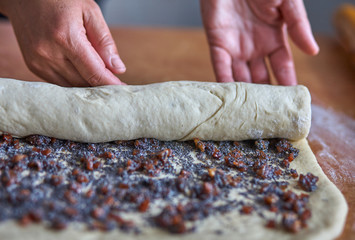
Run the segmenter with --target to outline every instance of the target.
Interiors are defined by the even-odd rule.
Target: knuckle
[[[45,70],[47,69],[41,61],[37,61],[36,60],[32,61],[25,61],[26,64],[29,70],[36,75],[44,79],[47,79],[48,81],[50,75],[49,71]]]
[[[100,14],[102,13],[101,10],[100,6],[94,1],[89,1],[89,8],[92,12],[93,11],[94,14]]]
[[[42,64],[39,62],[35,60],[31,60],[25,59],[25,62],[30,71],[35,72],[33,73],[38,73],[40,71],[41,67]]]
[[[74,36],[70,36],[72,35],[68,33],[68,29],[64,29],[61,27],[56,27],[58,28],[54,28],[50,34],[50,37],[57,46],[59,46],[63,48],[67,48],[70,44],[69,44]],[[70,33],[70,30],[69,31]]]
[[[51,30],[49,30],[48,35],[48,39],[55,45],[65,49],[69,48],[72,44],[74,41],[75,43],[78,38],[78,36],[82,34],[79,30],[75,24],[69,26],[61,21],[59,21],[59,22],[55,24]]]
[[[67,41],[67,37],[62,30],[58,29],[53,31],[52,36],[53,40],[58,44],[62,46],[64,45],[65,46]]]
[[[99,72],[96,72],[92,74],[87,80],[88,83],[92,86],[99,86],[104,84],[103,81],[103,73]]]
[[[102,16],[102,12],[100,6],[94,1],[87,1],[86,9],[86,13],[84,17],[87,17],[87,20],[90,21],[95,21],[95,18]]]
[[[29,69],[33,72],[37,72],[41,69],[43,68],[43,62],[38,57],[31,55],[26,54],[25,56],[24,54],[24,59],[26,64],[28,68]]]
[[[102,13],[101,10],[100,6],[94,1],[91,1],[92,5],[92,7],[93,11],[97,13],[97,14],[101,14]]]
[[[282,65],[277,68],[276,71],[281,74],[287,74],[292,71],[293,71],[294,66],[293,65],[292,63],[286,63]]]
[[[40,58],[49,59],[50,52],[48,46],[47,48],[47,44],[41,41],[37,43],[33,46],[32,51],[33,51],[35,56],[39,56]]]
[[[113,41],[109,33],[104,33],[106,34],[103,34],[100,38],[98,42],[98,45],[103,48],[112,47],[110,46],[114,45]]]

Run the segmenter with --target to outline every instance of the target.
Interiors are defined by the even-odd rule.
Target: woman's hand
[[[210,47],[211,56],[217,81],[222,82],[229,82],[236,81],[262,83],[270,83],[269,74],[265,62],[265,58],[269,59],[272,70],[279,84],[284,85],[296,85],[297,82],[294,65],[288,41],[288,34],[298,47],[306,53],[312,55],[318,54],[319,49],[317,43],[315,42],[302,0],[200,0],[203,21]]]
[[[119,74],[124,73],[126,69],[124,64],[118,54],[116,46],[108,27],[97,4],[92,0],[4,0],[0,0],[0,11],[7,15],[12,23],[14,29],[25,61],[30,70],[45,80],[63,86],[94,86],[112,84],[124,84],[113,74]]]

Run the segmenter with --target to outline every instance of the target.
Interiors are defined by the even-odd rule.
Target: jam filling
[[[309,192],[316,191],[318,178],[311,173],[301,174],[289,166],[292,161],[297,161],[299,150],[293,147],[291,143],[284,139],[277,139],[235,142],[229,141],[215,142],[196,139],[187,142],[161,141],[154,139],[143,139],[92,144],[75,142],[35,135],[20,139],[7,134],[1,134],[0,140],[0,222],[13,219],[24,226],[34,223],[42,223],[49,228],[57,230],[66,229],[70,223],[80,223],[90,230],[110,231],[117,228],[123,231],[139,233],[146,227],[154,227],[178,234],[193,232],[198,226],[197,221],[213,216],[221,216],[235,210],[242,215],[255,215],[264,221],[265,227],[295,233],[307,227],[307,222],[311,217],[311,211],[308,206]],[[215,234],[222,234],[224,229],[217,229]]]

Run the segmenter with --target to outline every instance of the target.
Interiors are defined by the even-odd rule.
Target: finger
[[[56,84],[60,86],[67,87],[71,86],[71,84],[64,78],[59,74],[49,65],[44,64],[42,63],[38,63],[35,61],[29,62],[25,61],[29,69],[35,74],[41,78],[46,82]]]
[[[217,81],[220,82],[232,82],[234,81],[233,77],[232,68],[232,59],[229,53],[223,49],[215,46],[211,47],[211,54],[212,62]]]
[[[277,49],[269,55],[270,64],[277,81],[281,85],[296,85],[297,81],[293,62],[292,57],[292,55],[289,49],[286,45],[284,45]]]
[[[265,62],[264,58],[260,57],[262,58],[257,58],[250,61],[249,65],[252,81],[252,82],[262,84],[268,84],[270,83],[268,71]]]
[[[103,60],[107,68],[113,72],[113,73],[120,74],[124,73],[127,70],[123,62],[119,56],[116,46],[109,29],[100,10],[97,4],[95,7],[84,13],[84,25],[87,32],[87,36],[94,48],[98,53]]]
[[[90,86],[88,82],[84,79],[73,65],[68,59],[64,59],[62,63],[61,64],[57,64],[53,67],[52,67],[54,72],[58,75],[59,75],[66,80],[71,87],[86,87]]]
[[[92,46],[85,38],[85,36],[81,36],[83,40],[77,39],[78,43],[73,51],[68,51],[68,57],[72,64],[78,71],[82,78],[92,86],[109,85],[120,85],[124,84],[108,69],[106,68],[105,64],[94,48]]]
[[[42,71],[34,72],[36,75],[40,77],[47,82],[51,83],[64,87],[70,87],[73,85],[70,83],[63,77],[55,71],[51,69],[49,72],[48,70],[44,72]],[[49,69],[49,68],[50,67],[46,68]]]
[[[280,9],[288,28],[288,33],[290,34],[291,38],[295,43],[298,47],[308,54],[313,55],[317,54],[319,51],[319,47],[314,38],[304,5],[302,0],[285,0],[281,6]]]
[[[238,59],[234,59],[232,65],[233,76],[235,81],[243,82],[247,82],[250,83],[251,81],[251,75],[248,64],[244,61],[242,61]]]

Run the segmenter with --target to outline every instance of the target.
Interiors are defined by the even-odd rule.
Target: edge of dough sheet
[[[297,168],[298,172],[304,174],[311,172],[319,177],[318,186],[317,190],[311,193],[309,202],[312,210],[312,216],[308,222],[308,228],[301,230],[298,234],[289,233],[282,229],[269,229],[264,226],[266,222],[258,216],[253,215],[240,215],[239,211],[235,211],[224,214],[218,214],[201,221],[199,226],[195,232],[182,235],[176,235],[154,228],[144,228],[141,234],[128,233],[123,233],[117,230],[106,233],[98,231],[88,231],[84,229],[82,225],[72,225],[67,229],[59,232],[46,229],[43,224],[33,224],[27,227],[21,227],[13,221],[9,221],[5,223],[0,223],[0,239],[5,240],[11,239],[12,240],[22,239],[25,235],[27,240],[46,240],[50,239],[61,240],[73,239],[84,240],[89,240],[93,239],[102,240],[117,240],[115,239],[129,240],[138,239],[136,240],[177,239],[198,239],[202,238],[205,240],[224,239],[229,240],[256,240],[260,239],[269,240],[279,239],[290,240],[322,240],[333,239],[340,235],[344,226],[348,208],[345,200],[342,194],[330,180],[326,176],[317,162],[314,155],[311,150],[306,139],[295,142],[293,142],[294,146],[300,149],[300,154],[291,164],[291,168]],[[222,228],[223,233],[217,235],[215,231]],[[297,185],[297,179],[289,184]]]
[[[258,84],[238,83],[224,83],[181,81],[160,83],[136,86],[132,85],[122,86],[107,86],[87,88],[66,88],[44,82],[28,82],[11,79],[0,79],[0,131],[9,133],[21,137],[36,134],[82,142],[105,142],[117,140],[130,140],[140,138],[155,138],[161,140],[189,140],[196,138],[203,140],[241,140],[265,138],[285,138],[293,140],[298,140],[306,137],[309,132],[311,121],[310,95],[308,89],[303,86],[275,86]]]

